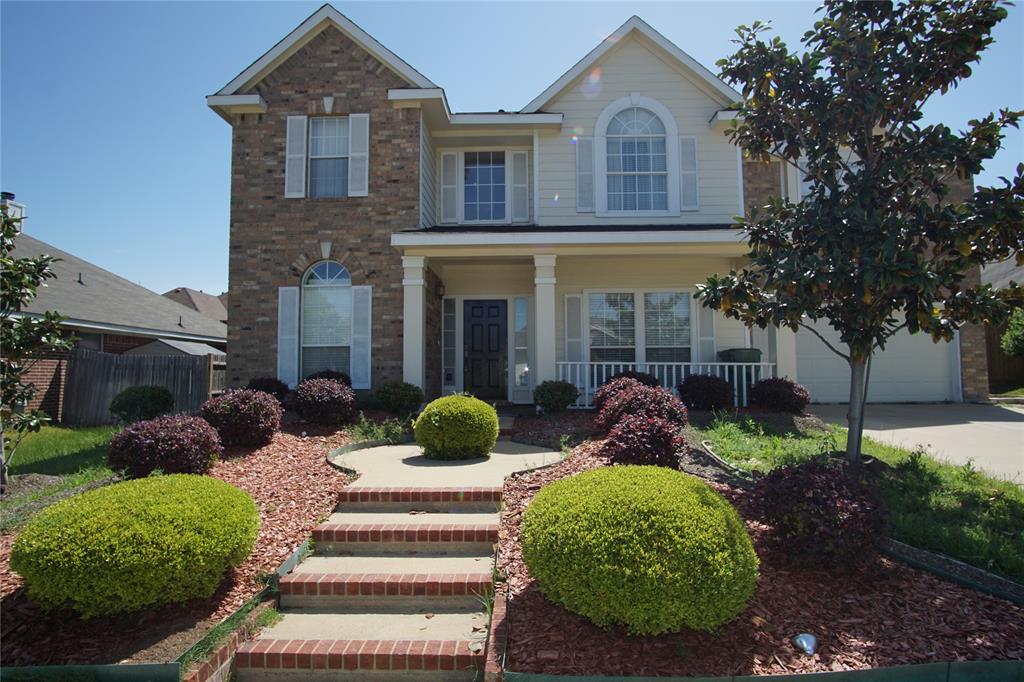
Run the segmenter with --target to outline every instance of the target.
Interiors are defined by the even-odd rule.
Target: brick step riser
[[[368,525],[324,524],[313,530],[313,538],[318,547],[323,544],[397,545],[408,544],[443,545],[494,544],[498,538],[498,529],[496,525],[484,525],[462,526],[453,524],[439,525],[414,525],[392,524]]]
[[[428,510],[447,511],[451,509],[466,511],[471,508],[486,511],[493,511],[500,508],[502,492],[501,488],[367,488],[353,487],[342,491],[337,504],[338,509],[370,511],[366,508],[375,505],[386,509],[399,508],[406,510]]]
[[[456,515],[460,513],[495,513],[501,510],[501,502],[479,501],[451,502],[419,502],[397,501],[380,501],[378,502],[341,502],[335,508],[335,512],[378,513],[392,513],[398,515],[410,516],[410,512],[449,513]]]
[[[357,611],[378,607],[397,610],[427,603],[434,609],[480,607],[480,596],[490,592],[493,585],[491,575],[454,574],[374,575],[302,575],[290,574],[280,582],[280,604],[283,608],[326,611]]]
[[[235,656],[236,673],[239,680],[299,679],[327,679],[344,674],[361,675],[358,679],[406,679],[414,672],[416,679],[463,679],[473,679],[476,670],[483,669],[483,654],[470,652],[468,641],[420,641],[266,640],[256,640],[246,643]]]
[[[415,670],[381,671],[357,669],[353,670],[324,670],[237,668],[231,678],[233,682],[326,682],[337,680],[350,680],[354,682],[420,682],[477,682],[480,678],[475,669],[484,666],[483,659],[468,670],[450,671],[431,671]]]
[[[483,542],[338,542],[316,539],[316,555],[321,556],[374,556],[385,557],[404,556],[419,554],[430,556],[469,557],[476,557],[493,553],[496,540]]]
[[[439,613],[454,611],[482,610],[482,600],[474,595],[396,596],[385,596],[287,595],[281,594],[279,598],[279,605],[282,610],[288,612],[323,613],[341,614],[352,613],[404,613],[422,608],[426,608]]]

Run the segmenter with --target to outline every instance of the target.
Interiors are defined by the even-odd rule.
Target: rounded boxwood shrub
[[[695,374],[687,377],[678,385],[677,389],[680,399],[689,409],[707,411],[728,409],[734,406],[734,392],[730,383],[716,375]]]
[[[279,430],[282,413],[281,405],[275,397],[269,393],[250,389],[229,390],[206,401],[200,408],[200,416],[216,429],[224,445],[260,446],[271,442],[275,433]]]
[[[605,452],[614,464],[634,464],[664,466],[672,468],[679,468],[679,451],[685,442],[681,434],[681,425],[659,417],[626,414],[612,429],[604,446]]]
[[[687,424],[687,409],[676,396],[667,390],[659,388],[653,388],[641,385],[619,393],[605,403],[595,419],[595,427],[602,433],[608,434],[626,415],[638,415],[661,418],[676,424],[681,428]]]
[[[653,375],[649,373],[630,370],[626,370],[613,374],[608,380],[609,382],[617,379],[626,378],[633,379],[648,387],[659,387],[661,382]]]
[[[871,556],[871,551],[884,532],[884,519],[881,509],[869,490],[863,483],[851,476],[837,463],[831,463],[823,458],[817,458],[797,465],[775,469],[759,480],[754,489],[754,498],[764,520],[772,529],[769,537],[785,555],[801,563],[820,565],[843,565],[862,557]]]
[[[618,466],[592,470],[551,483],[540,490],[525,512],[521,538],[524,560],[542,592],[551,600],[605,628],[622,625],[633,635],[656,635],[688,628],[709,632],[739,616],[754,593],[759,563],[743,522],[734,508],[719,494],[698,478],[662,467]]]
[[[543,382],[534,389],[533,395],[535,403],[541,406],[545,414],[556,414],[564,411],[578,399],[579,392],[576,386],[566,381],[555,381],[549,380]]]
[[[168,389],[161,386],[134,386],[126,389],[117,395],[111,402],[109,410],[120,422],[128,424],[138,421],[152,419],[158,416],[172,412],[174,408],[174,397]]]
[[[307,376],[305,380],[314,379],[326,379],[338,381],[351,388],[352,382],[348,374],[343,372],[332,370],[323,370]]]
[[[260,523],[257,507],[247,493],[209,476],[168,475],[118,483],[76,495],[43,510],[27,524],[13,545],[11,565],[25,580],[29,595],[45,608],[71,608],[85,617],[103,616],[212,596],[228,568],[243,563],[255,544]]]
[[[627,377],[623,377],[617,379],[611,380],[599,387],[595,393],[592,400],[594,408],[600,411],[606,403],[621,392],[632,390],[638,387],[645,386],[635,379]]]
[[[403,416],[415,413],[424,400],[424,393],[418,386],[408,383],[396,381],[389,381],[381,385],[377,392],[377,397],[382,407],[391,413]]]
[[[754,383],[749,392],[749,402],[751,406],[777,412],[785,412],[797,414],[802,414],[810,402],[810,394],[804,386],[785,378],[767,378]]]
[[[497,413],[493,406],[469,395],[452,395],[439,398],[428,404],[413,424],[415,440],[428,458],[453,460],[486,457],[495,445],[499,431]]]
[[[321,378],[317,379],[307,379],[299,383],[295,391],[294,402],[296,408],[303,419],[311,423],[335,425],[352,422],[355,415],[355,394],[351,388],[339,380]]]
[[[271,394],[277,399],[279,403],[283,403],[287,397],[289,390],[288,386],[282,381],[273,377],[261,377],[250,380],[246,386],[247,389],[260,391]]]
[[[108,448],[108,464],[112,470],[123,471],[129,479],[145,477],[158,470],[166,474],[188,473],[199,474],[207,472],[212,464],[223,454],[221,441],[215,429],[202,418],[185,415],[170,415],[131,424],[112,438]]]

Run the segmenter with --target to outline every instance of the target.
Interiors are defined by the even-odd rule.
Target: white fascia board
[[[260,94],[245,94],[243,95],[213,95],[207,96],[207,106],[213,109],[224,118],[230,122],[230,118],[224,114],[266,113],[267,109],[267,104]]]
[[[227,342],[226,335],[221,337],[156,329],[144,328],[90,321],[71,318],[67,318],[61,321],[61,326],[93,332],[106,332],[150,338],[162,338],[219,343],[223,344]],[[42,315],[34,313],[13,313],[12,317],[42,318]]]
[[[284,38],[221,89],[217,95],[230,95],[247,86],[253,81],[266,75],[279,59],[298,49],[310,38],[324,28],[328,23],[333,25],[379,60],[413,85],[422,88],[436,88],[437,86],[330,5],[324,5]]]
[[[388,90],[388,100],[394,102],[408,102],[439,101],[442,105],[446,116],[449,120],[452,115],[448,103],[445,92],[443,88],[434,87],[430,88],[394,88]]]
[[[719,243],[735,243],[744,241],[745,233],[736,229],[717,229],[719,230],[667,231],[627,231],[594,233],[590,232],[565,232],[555,231],[510,233],[480,232],[440,233],[421,233],[407,232],[392,234],[391,246],[435,246],[566,245],[640,244]]]
[[[739,110],[720,110],[713,115],[709,121],[709,126],[715,126],[716,124],[725,123],[741,118]]]
[[[531,113],[509,112],[496,112],[492,113],[475,113],[453,114],[450,122],[454,125],[554,125],[560,126],[564,117],[562,113]]]
[[[536,112],[567,87],[617,44],[635,30],[658,46],[704,81],[729,102],[741,101],[740,94],[717,77],[709,70],[637,16],[635,15],[617,29],[537,97],[520,110],[524,113]]]

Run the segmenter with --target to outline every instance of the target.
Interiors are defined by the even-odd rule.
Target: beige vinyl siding
[[[597,63],[600,73],[597,87],[584,83],[585,75],[546,106],[544,110],[564,113],[564,121],[560,133],[540,133],[540,223],[548,225],[586,224],[729,223],[739,211],[739,183],[736,150],[720,128],[713,130],[708,122],[725,104],[708,93],[707,87],[685,77],[679,69],[662,59],[660,50],[640,38],[631,36]],[[697,139],[700,209],[665,217],[595,217],[594,213],[576,213],[575,149],[572,143],[572,136],[594,136],[597,118],[608,103],[635,92],[658,100],[670,110],[677,124],[679,135],[694,135]],[[669,140],[669,144],[679,145],[679,140]]]
[[[556,267],[556,333],[557,337],[556,360],[565,360],[565,309],[564,298],[566,294],[581,294],[586,290],[679,289],[692,291],[697,283],[703,283],[709,274],[727,272],[736,265],[729,258],[702,257],[640,256],[636,257],[559,257]],[[719,313],[715,313],[715,328],[716,350],[746,346],[746,329],[737,321],[727,319]],[[696,318],[698,302],[691,300],[691,318]]]
[[[428,227],[437,223],[437,193],[436,189],[437,177],[436,162],[433,142],[421,114],[420,126],[420,227]]]

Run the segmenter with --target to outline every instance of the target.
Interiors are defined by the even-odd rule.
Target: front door
[[[464,391],[484,400],[503,400],[507,398],[507,300],[469,300],[464,302]]]

